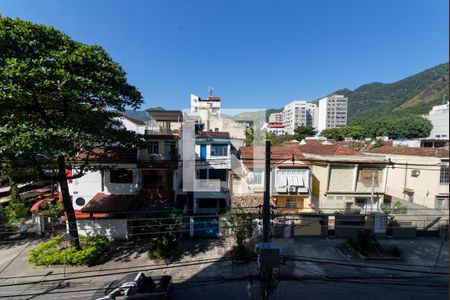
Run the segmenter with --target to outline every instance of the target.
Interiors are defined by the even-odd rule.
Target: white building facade
[[[429,119],[433,126],[433,128],[430,134],[429,138],[444,139],[449,139],[449,104],[448,101],[445,105],[434,106],[429,113]]]
[[[221,98],[217,96],[211,96],[206,99],[203,99],[195,95],[191,94],[190,107],[190,115],[196,118],[196,123],[203,124],[202,130],[206,131],[223,132],[229,132],[232,139],[239,140],[245,140],[245,135],[246,125],[226,118],[221,118]]]
[[[322,132],[324,129],[344,127],[347,125],[348,102],[348,98],[343,95],[332,95],[319,100],[318,115],[318,125],[317,129]]]
[[[283,114],[283,126],[284,124],[286,134],[293,134],[296,127],[303,126],[317,128],[317,118],[318,110],[317,105],[307,102],[303,100],[296,100],[291,102],[284,107]]]
[[[270,114],[269,119],[269,123],[278,122],[283,122],[283,113],[281,112],[277,113],[274,113]]]

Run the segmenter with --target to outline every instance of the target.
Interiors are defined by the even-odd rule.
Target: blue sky
[[[189,106],[190,92],[206,97],[208,86],[214,86],[216,95],[222,97],[223,106],[228,108],[279,107],[294,99],[312,100],[344,87],[353,89],[362,84],[375,81],[392,82],[447,61],[449,49],[448,14],[448,0],[342,0],[276,1],[208,0],[114,1],[110,0],[40,1],[0,0],[0,13],[5,16],[16,17],[53,26],[64,31],[73,38],[88,44],[102,45],[126,71],[130,82],[139,88],[145,99],[144,108],[158,106],[180,109]]]

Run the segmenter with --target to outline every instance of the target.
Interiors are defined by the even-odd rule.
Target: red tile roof
[[[271,146],[271,163],[270,167],[272,168],[280,164],[281,164],[287,160],[291,159],[293,153],[297,162],[304,159],[303,155],[298,144],[286,144],[288,145]],[[259,166],[264,165],[265,153],[265,146],[244,146],[239,149],[242,161],[249,169],[253,169],[254,165],[258,165]]]
[[[384,147],[374,148],[370,150],[364,151],[368,153],[389,154],[396,155],[417,156],[435,157],[444,158],[449,158],[449,148],[429,148],[407,147],[396,147],[382,146]]]
[[[97,193],[81,210],[81,212],[86,213],[105,213],[122,212],[133,211],[135,206],[137,206],[139,198],[137,195],[110,195],[102,193]]]
[[[208,96],[208,101],[220,101],[221,99],[221,97],[217,96],[210,96],[209,98]]]
[[[199,138],[211,139],[212,138],[225,139],[229,139],[230,137],[230,136],[229,132],[217,132],[207,131],[203,131],[198,133],[197,133],[196,137]]]
[[[99,147],[93,149],[88,158],[88,162],[105,163],[137,163],[137,150],[132,148],[120,147]],[[82,152],[77,155],[72,161],[80,162],[85,160],[88,153],[86,152]]]
[[[303,153],[313,154],[317,155],[334,156],[349,156],[347,155],[354,156],[362,156],[363,154],[359,152],[354,151],[352,148],[339,145],[335,144],[330,145],[326,145],[319,143],[315,142],[311,142],[304,145],[300,145],[300,148]]]

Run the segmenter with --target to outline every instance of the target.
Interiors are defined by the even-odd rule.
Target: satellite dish
[[[208,86],[208,93],[210,97],[211,97],[214,91],[214,88],[210,86],[209,88]]]

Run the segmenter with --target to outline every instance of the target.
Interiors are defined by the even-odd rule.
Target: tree
[[[75,177],[81,177],[89,168],[91,155],[96,147],[120,143],[129,147],[137,142],[138,136],[125,130],[117,118],[118,114],[128,108],[137,109],[142,103],[142,98],[138,90],[127,82],[126,75],[120,65],[113,61],[107,52],[99,46],[90,46],[73,40],[62,32],[48,26],[40,25],[18,19],[0,17],[0,108],[0,124],[7,128],[18,127],[24,129],[15,137],[18,148],[29,154],[28,145],[33,145],[33,162],[40,166],[55,169],[54,176],[60,187],[64,208],[67,216],[73,247],[80,248],[74,211],[67,184],[66,167],[70,167],[70,161],[82,152],[86,154]],[[46,165],[35,155],[45,150],[48,154],[49,159],[45,161]]]
[[[265,133],[261,128],[260,126],[254,125],[253,126],[246,129],[245,134],[245,142],[246,146],[259,145],[263,145],[265,140]]]
[[[387,136],[394,139],[403,138],[415,138],[428,137],[432,129],[432,125],[430,121],[419,116],[413,115],[403,115],[398,117],[386,116],[360,118],[352,124],[362,126],[364,132],[364,136],[370,138],[375,138],[381,136]]]
[[[338,141],[341,141],[348,137],[350,137],[354,139],[360,139],[364,137],[364,131],[361,125],[350,125],[348,126],[337,128],[331,128],[323,130],[322,133],[326,138],[330,139],[334,139]]]
[[[314,128],[303,126],[299,126],[294,129],[294,136],[296,140],[300,141],[307,137],[315,136],[317,132]]]

